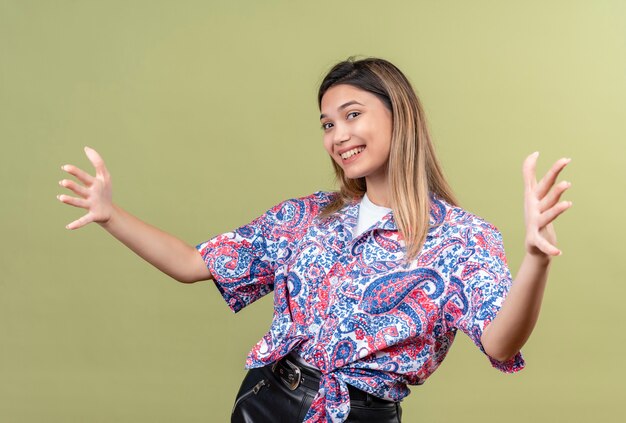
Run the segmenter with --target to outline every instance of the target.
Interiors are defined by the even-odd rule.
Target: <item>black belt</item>
[[[300,386],[304,386],[314,391],[318,390],[322,374],[319,370],[309,367],[302,366],[287,356],[272,365],[272,370],[291,391],[295,390]],[[348,390],[351,400],[362,401],[368,403],[382,403],[393,404],[393,401],[382,399],[374,396],[347,383]]]

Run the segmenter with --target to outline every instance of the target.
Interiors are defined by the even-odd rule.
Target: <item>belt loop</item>
[[[366,394],[365,405],[369,407],[370,406],[372,402],[372,398],[370,394],[366,392]]]

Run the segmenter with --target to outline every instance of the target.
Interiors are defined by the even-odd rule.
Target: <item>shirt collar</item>
[[[435,194],[430,194],[430,208],[429,229],[427,234],[427,238],[437,236],[445,219],[449,205],[442,199]],[[359,209],[359,204],[362,198],[355,198],[340,210],[337,212],[337,216],[342,223],[352,232],[357,224]],[[398,231],[398,228],[393,215],[393,211],[389,211],[374,227],[374,229]]]

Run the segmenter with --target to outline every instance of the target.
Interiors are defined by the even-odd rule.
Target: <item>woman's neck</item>
[[[388,181],[386,175],[383,177],[376,178],[374,177],[366,177],[366,189],[367,195],[370,201],[376,205],[384,207],[391,208],[389,190],[389,186]]]

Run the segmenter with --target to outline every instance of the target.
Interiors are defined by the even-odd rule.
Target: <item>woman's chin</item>
[[[346,179],[354,180],[359,179],[365,178],[364,177],[364,176],[360,174],[356,174],[354,173],[352,174],[344,172],[344,175]]]

